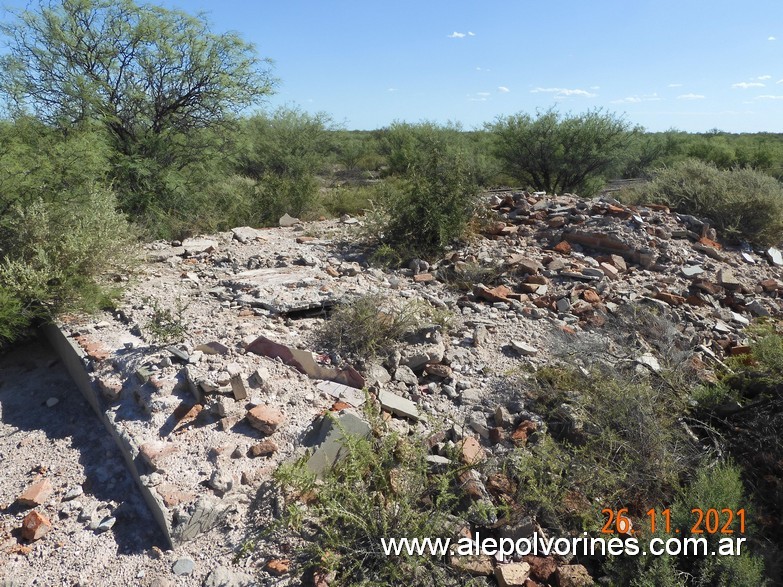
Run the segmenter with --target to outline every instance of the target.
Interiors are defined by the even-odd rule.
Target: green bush
[[[674,529],[680,529],[677,538],[704,537],[707,541],[707,552],[717,552],[720,537],[753,537],[753,528],[750,519],[751,513],[744,491],[740,469],[734,465],[722,463],[713,466],[705,462],[697,470],[691,482],[682,489],[673,503],[656,507],[658,514],[658,528],[654,535],[646,534],[640,539],[646,541],[654,536],[665,540],[675,536]],[[740,556],[675,556],[666,554],[659,557],[641,556],[610,559],[605,567],[614,585],[630,585],[634,587],[675,586],[684,585],[726,587],[742,586],[748,587],[765,585],[763,558],[753,554],[753,542],[750,538],[743,542]],[[739,534],[739,526],[736,516],[731,528],[735,534],[691,534],[690,530],[697,521],[697,515],[691,512],[695,507],[705,512],[711,508],[717,509],[746,510],[746,525],[745,534]],[[671,512],[671,534],[660,528],[663,517],[659,513],[667,506]],[[720,519],[721,525],[727,520],[726,513]]]
[[[386,354],[409,333],[426,320],[432,323],[445,322],[444,318],[426,302],[413,300],[400,304],[389,298],[379,294],[368,294],[356,298],[335,308],[322,330],[321,337],[323,344],[336,352],[364,359]]]
[[[768,246],[780,242],[783,234],[783,188],[777,180],[761,172],[750,169],[720,170],[711,164],[696,160],[687,160],[670,168],[660,169],[651,182],[620,195],[628,201],[666,204],[677,211],[708,219],[722,237],[734,240],[744,240],[759,246]]]
[[[326,575],[332,573],[334,585],[367,585],[424,586],[472,583],[447,565],[443,557],[410,555],[403,550],[400,555],[386,556],[382,548],[381,538],[456,539],[457,527],[453,513],[461,501],[456,479],[461,469],[456,463],[440,472],[433,472],[426,461],[423,438],[401,438],[395,433],[378,438],[363,439],[347,436],[341,458],[319,484],[300,464],[280,468],[275,477],[291,497],[311,495],[308,507],[290,503],[283,520],[290,530],[303,537],[293,554],[301,565]]]
[[[388,219],[383,229],[380,241],[399,251],[402,258],[421,257],[430,257],[438,253],[454,240],[464,236],[475,213],[478,202],[478,186],[466,160],[464,150],[454,149],[436,133],[418,137],[414,153],[407,154],[405,172],[398,189],[387,204]]]
[[[86,129],[63,134],[30,120],[22,119],[15,123],[6,123],[0,131],[3,149],[0,153],[0,265],[2,338],[12,340],[26,324],[41,318],[50,318],[62,309],[76,306],[93,307],[106,303],[107,285],[110,278],[123,271],[132,256],[134,235],[126,220],[117,210],[117,201],[106,180],[108,168],[102,135]]]
[[[532,115],[524,113],[499,118],[486,127],[495,137],[495,153],[507,174],[527,186],[550,193],[577,192],[588,197],[601,187],[607,175],[619,172],[627,155],[626,150],[637,130],[620,117],[596,109],[580,115],[563,115],[552,109]]]

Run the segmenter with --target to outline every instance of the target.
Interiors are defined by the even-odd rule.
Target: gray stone
[[[770,313],[767,309],[761,302],[757,300],[753,300],[752,302],[746,305],[746,309],[753,315],[759,317],[766,316],[770,316]]]
[[[323,419],[319,432],[319,437],[323,439],[308,460],[306,466],[311,473],[320,476],[330,468],[341,458],[344,445],[344,439],[350,436],[362,438],[366,438],[371,432],[370,426],[363,420],[351,413],[345,412],[336,417],[330,414]]]
[[[365,370],[365,380],[368,385],[376,385],[381,386],[391,381],[392,377],[384,367],[376,363],[370,363]]]
[[[600,268],[586,267],[581,270],[582,274],[588,276],[603,278],[605,274]]]
[[[378,395],[378,399],[383,409],[401,417],[406,417],[414,419],[419,419],[419,414],[418,409],[415,403],[407,399],[392,393],[385,391],[380,391]]]
[[[223,566],[218,566],[210,572],[204,581],[203,587],[250,587],[255,584],[254,578],[249,574],[238,572]]]
[[[733,329],[720,319],[717,319],[715,326],[712,328],[715,332],[727,334],[733,332]]]
[[[263,238],[260,231],[251,227],[244,226],[242,227],[236,227],[231,230],[233,237],[241,243],[245,243],[253,241],[259,238]]]
[[[654,355],[650,354],[645,354],[636,359],[637,364],[643,365],[655,372],[659,372],[661,369],[660,363]]]
[[[317,389],[336,399],[343,401],[355,407],[360,407],[365,403],[366,399],[365,393],[361,390],[345,385],[330,381],[322,381],[317,385]]]
[[[773,265],[779,266],[783,266],[783,253],[778,249],[774,247],[770,247],[766,252],[766,256]]]
[[[207,239],[188,238],[184,240],[182,244],[186,254],[191,256],[216,250],[218,245],[216,241]]]
[[[189,558],[180,558],[173,564],[172,569],[173,573],[178,576],[185,576],[190,575],[194,572],[195,568],[195,564],[193,560]]]
[[[499,535],[501,538],[510,539],[516,542],[518,540],[532,537],[536,531],[536,525],[531,517],[525,517],[515,523],[502,526],[499,531]]]
[[[247,391],[243,381],[241,375],[235,375],[230,378],[230,384],[235,401],[236,400],[245,400],[248,396]]]
[[[426,455],[425,459],[429,466],[435,469],[441,469],[446,467],[451,464],[451,460],[445,457],[438,455]]]
[[[109,516],[102,519],[98,524],[95,529],[95,533],[101,533],[105,532],[109,530],[114,526],[116,522],[116,518],[112,516]]]
[[[563,313],[567,313],[570,308],[571,304],[569,298],[560,298],[556,303],[556,308],[558,312]]]
[[[690,278],[695,277],[703,273],[704,269],[698,265],[688,265],[683,267],[682,267],[681,271],[684,276]]]
[[[395,380],[404,383],[408,385],[418,385],[418,379],[412,369],[406,365],[401,365],[395,370],[394,377]]]
[[[750,320],[749,320],[740,314],[739,314],[735,312],[731,312],[731,316],[733,321],[738,323],[744,326],[746,326],[750,324]]]
[[[750,264],[755,264],[756,262],[755,258],[751,255],[748,253],[743,251],[742,253],[741,251],[741,256],[743,260]]]
[[[179,510],[175,512],[175,517],[178,523],[173,530],[173,537],[175,542],[186,542],[194,539],[200,534],[205,532],[216,526],[220,521],[225,512],[225,508],[220,507],[220,503],[213,498],[202,495],[192,507],[188,505],[185,511]],[[192,509],[192,513],[189,516],[187,512]]]
[[[233,486],[233,479],[230,473],[217,469],[213,471],[208,482],[209,486],[221,495],[230,491]]]
[[[731,270],[725,268],[718,271],[717,276],[717,280],[720,285],[725,288],[731,290],[736,290],[741,289],[742,285],[737,279]]]
[[[301,222],[298,218],[292,217],[287,213],[279,219],[279,227],[291,227]]]
[[[511,346],[515,351],[524,356],[534,356],[539,352],[536,348],[529,345],[521,341],[515,340],[511,340]]]
[[[469,388],[462,391],[460,395],[460,399],[463,404],[468,405],[476,404],[480,402],[482,398],[482,395],[480,390],[476,388]]]

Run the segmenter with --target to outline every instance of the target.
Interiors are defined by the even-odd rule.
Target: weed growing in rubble
[[[146,329],[153,341],[159,344],[176,342],[181,341],[187,330],[187,326],[184,321],[184,313],[187,308],[187,304],[183,303],[178,296],[175,301],[175,306],[173,312],[171,309],[162,307],[156,299],[147,298],[144,303],[152,305],[152,313],[146,325]]]
[[[424,323],[436,324],[441,327],[449,325],[449,315],[447,311],[432,308],[429,304],[420,300],[413,300],[400,304],[380,294],[368,294],[357,298],[336,308],[322,329],[321,336],[324,345],[339,353],[365,359],[388,354],[405,335]]]
[[[383,551],[381,538],[454,538],[459,528],[452,513],[461,501],[456,479],[461,468],[456,464],[436,472],[428,466],[423,441],[388,433],[378,438],[346,437],[342,459],[318,482],[304,470],[302,463],[281,468],[275,477],[290,499],[307,497],[308,507],[296,503],[286,509],[283,517],[290,530],[298,533],[305,539],[304,546],[295,555],[304,566],[324,575],[333,574],[332,585],[401,585],[422,586],[452,584],[459,575],[439,557],[410,555],[403,551],[400,555],[387,556]]]

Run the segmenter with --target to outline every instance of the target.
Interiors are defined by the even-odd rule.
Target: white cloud
[[[761,95],[756,97],[757,100],[783,100],[783,95]]]
[[[600,89],[600,86],[596,86],[598,85],[594,86],[590,86],[590,89],[595,91]]]
[[[484,102],[488,101],[488,98],[486,97],[480,96],[482,97],[470,97],[469,96],[468,101],[477,102]]]
[[[467,33],[468,36],[473,37],[477,35],[474,32],[470,31],[467,32]]]
[[[671,83],[666,86],[669,88],[678,88],[683,86],[683,84],[679,83]]]
[[[646,95],[637,95],[629,96],[625,98],[611,101],[611,103],[618,104],[628,104],[645,102],[652,101],[660,101],[661,99],[657,93]]]
[[[387,92],[397,92],[398,90],[398,88],[391,87],[387,89]]]
[[[738,83],[732,84],[732,88],[746,89],[750,88],[759,87],[765,87],[765,84],[758,82],[740,82]]]
[[[756,79],[764,81],[767,80],[771,79],[773,77],[770,75],[761,75],[763,76],[758,76]]]
[[[508,87],[504,86],[499,86],[497,89],[498,92],[503,93],[509,93],[510,91],[510,89]]]
[[[579,89],[555,88],[545,88],[537,87],[530,91],[533,93],[551,93],[560,98],[565,97],[577,96],[582,97],[595,97],[597,94],[589,92],[585,90]]]
[[[687,100],[697,100],[704,99],[707,97],[706,96],[699,94],[689,93],[687,94],[680,95],[676,98],[678,99]]]
[[[776,39],[776,37],[774,36],[769,36],[767,40],[770,41],[775,41]]]
[[[448,38],[463,38],[467,35],[465,33],[461,33],[456,31],[455,30],[452,34],[448,35]]]
[[[783,79],[779,80],[775,83],[778,84],[783,84]]]
[[[485,97],[490,95],[490,92],[478,92],[477,95],[479,96],[483,96]]]

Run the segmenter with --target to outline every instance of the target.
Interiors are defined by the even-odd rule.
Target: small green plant
[[[474,285],[479,284],[483,284],[489,286],[495,285],[502,274],[502,269],[499,265],[485,264],[474,262],[459,262],[451,266],[442,269],[439,274],[448,284],[460,291],[471,291]]]
[[[184,314],[188,306],[178,296],[175,301],[174,309],[166,308],[162,307],[156,299],[152,298],[147,298],[144,303],[151,304],[152,312],[150,317],[146,325],[146,329],[149,333],[152,340],[157,343],[161,344],[181,341],[187,331],[187,326],[184,320]]]
[[[294,556],[305,567],[334,575],[334,585],[401,585],[422,586],[451,584],[459,575],[447,565],[443,557],[409,554],[403,550],[398,554],[386,555],[381,539],[400,538],[454,539],[458,530],[453,513],[460,503],[458,476],[461,469],[456,464],[436,473],[428,467],[422,439],[389,434],[380,438],[345,437],[342,458],[325,475],[321,483],[316,483],[313,477],[302,472],[302,463],[281,469],[275,478],[291,500],[307,494],[309,506],[285,510],[282,523],[303,538]]]
[[[324,345],[338,352],[361,358],[368,358],[388,353],[403,336],[414,329],[424,315],[421,303],[413,301],[400,304],[379,294],[368,294],[341,305],[336,308],[322,329],[321,338]]]

